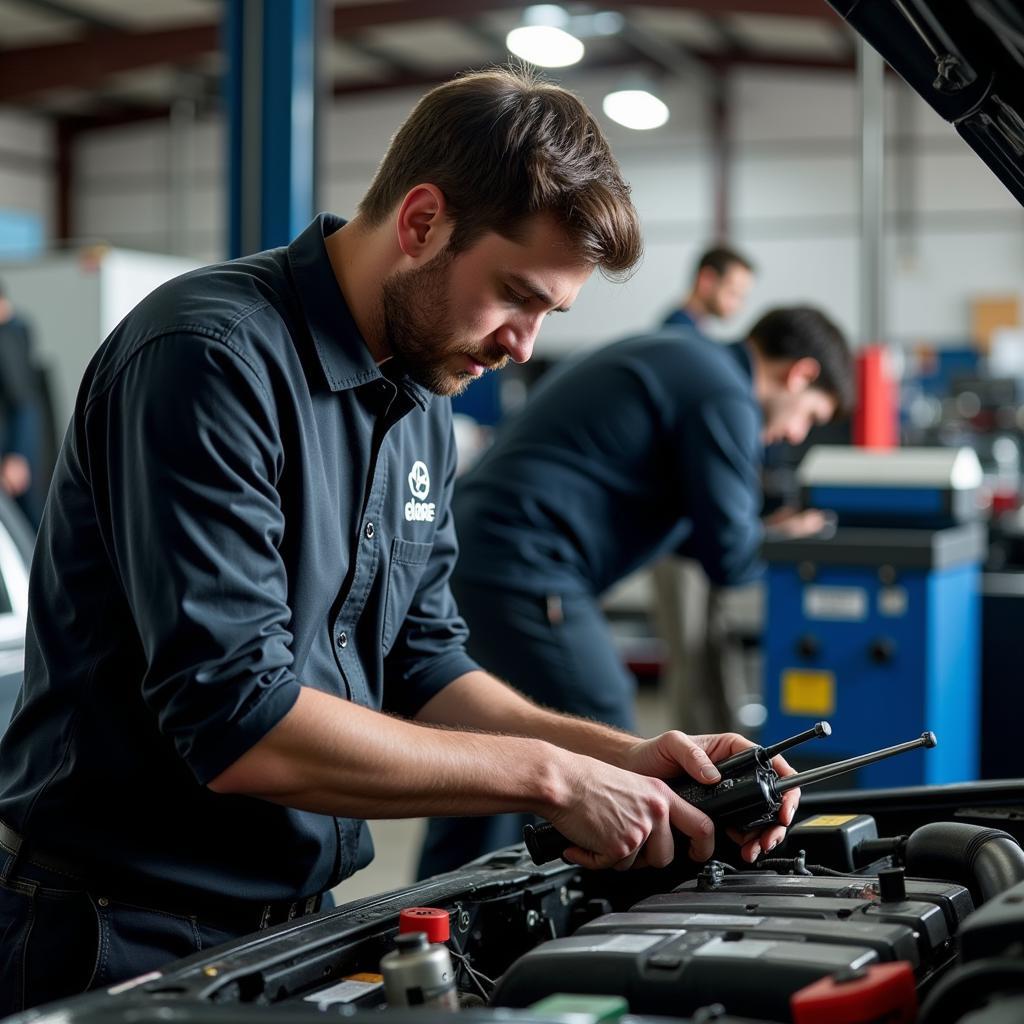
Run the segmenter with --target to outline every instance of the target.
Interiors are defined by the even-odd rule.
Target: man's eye
[[[510,288],[506,288],[508,296],[510,302],[517,305],[525,305],[529,300],[529,298],[516,292]]]

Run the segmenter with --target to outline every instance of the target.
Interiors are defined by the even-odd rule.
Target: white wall
[[[41,217],[46,237],[52,236],[52,217],[54,206],[54,172],[53,168],[54,146],[53,130],[48,121],[8,108],[0,107],[0,208],[22,211]]]
[[[15,307],[31,321],[37,359],[50,370],[55,429],[62,435],[70,418],[84,370],[101,341],[134,306],[160,284],[195,267],[193,260],[148,253],[138,253],[97,247],[76,252],[57,253],[29,263],[8,265],[3,274]]]
[[[810,301],[825,307],[853,336],[857,336],[858,128],[856,85],[851,73],[772,71],[740,71],[732,76],[731,172],[732,240],[751,254],[761,270],[748,314],[722,333],[739,333],[760,310],[777,303]],[[971,295],[1020,290],[1024,272],[1024,212],[980,160],[924,103],[894,79],[889,82],[888,163],[889,336],[896,342],[962,343],[966,338]],[[631,132],[602,120],[643,216],[647,252],[642,268],[627,285],[613,284],[596,277],[585,288],[571,314],[546,324],[539,351],[551,354],[604,341],[652,325],[680,294],[691,264],[713,230],[713,174],[706,109],[698,81],[676,81],[667,96],[673,114],[668,126],[650,133]],[[169,169],[173,164],[169,133],[163,125],[148,124],[89,135],[78,144],[75,197],[79,234],[134,248],[167,252],[175,236],[170,222]],[[389,139],[420,93],[377,93],[334,103],[326,116],[321,206],[349,215],[371,178]],[[189,206],[185,234],[187,254],[204,261],[221,257],[224,246],[223,136],[219,120],[197,124],[189,158]],[[610,79],[574,78],[571,85],[597,111]]]

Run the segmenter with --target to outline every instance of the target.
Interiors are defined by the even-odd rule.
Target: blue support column
[[[228,162],[229,256],[234,257],[287,243],[305,227],[315,213],[316,89],[315,41],[317,22],[317,0],[227,0],[224,36],[229,66],[226,79],[229,158]]]

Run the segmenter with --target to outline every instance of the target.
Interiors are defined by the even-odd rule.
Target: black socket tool
[[[776,822],[783,796],[788,790],[814,784],[910,750],[936,747],[935,733],[925,732],[917,739],[792,775],[780,778],[771,763],[772,757],[812,738],[830,736],[830,725],[823,721],[803,733],[767,747],[755,745],[716,764],[723,778],[716,784],[701,784],[687,777],[671,780],[669,784],[683,799],[709,816],[717,827],[734,828],[741,832],[756,831]],[[535,864],[542,864],[557,858],[573,843],[549,823],[524,826],[524,840],[528,851]]]

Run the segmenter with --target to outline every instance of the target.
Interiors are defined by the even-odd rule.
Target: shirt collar
[[[322,212],[287,247],[288,259],[308,329],[326,380],[332,391],[348,390],[375,380],[387,380],[376,363],[354,319],[336,278],[327,253],[325,239],[346,224],[345,219]],[[423,410],[429,406],[433,394],[404,373],[394,379],[394,384]]]
[[[697,320],[687,309],[682,307],[674,309],[663,321],[664,326],[674,325],[685,326],[699,329],[699,324]]]

